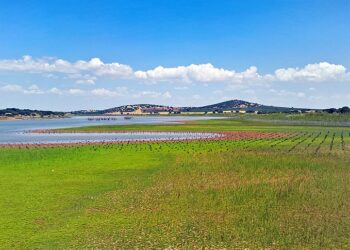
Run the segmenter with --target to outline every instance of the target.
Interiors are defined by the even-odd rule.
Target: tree
[[[337,109],[333,108],[329,108],[331,109],[325,109],[324,111],[328,113],[336,113],[337,111]]]
[[[350,108],[346,106],[343,107],[339,109],[339,113],[350,113]]]

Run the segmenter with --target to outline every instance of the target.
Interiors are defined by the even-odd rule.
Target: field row
[[[88,147],[93,151],[108,149],[113,149],[117,151],[130,150],[136,153],[146,149],[150,151],[165,151],[172,152],[176,151],[193,152],[210,152],[214,150],[225,151],[239,150],[252,151],[258,150],[271,151],[279,151],[289,153],[310,153],[314,154],[335,153],[345,153],[350,151],[350,131],[343,131],[321,130],[323,131],[305,132],[276,133],[274,132],[256,133],[257,137],[251,132],[247,133],[243,132],[233,133],[224,140],[213,140],[209,138],[196,141],[164,141],[138,142],[108,143],[85,145],[66,145],[61,148],[76,148],[78,153],[81,147]],[[51,145],[38,145],[29,146],[12,146],[15,148],[19,147],[23,150],[35,148],[44,150],[49,147],[58,147]]]

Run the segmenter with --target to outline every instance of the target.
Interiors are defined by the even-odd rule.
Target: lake
[[[122,117],[112,117],[117,120],[91,120],[92,117],[76,117],[60,119],[38,119],[26,120],[0,121],[0,144],[13,144],[58,143],[68,143],[91,142],[114,141],[154,140],[178,140],[191,139],[208,138],[218,136],[218,135],[210,133],[184,133],[160,132],[106,133],[69,133],[47,134],[31,133],[28,131],[39,129],[51,129],[75,127],[99,125],[115,125],[144,124],[154,124],[179,123],[182,121],[201,120],[216,119],[219,117],[213,117],[177,116],[173,117],[169,116],[146,116],[144,117],[133,117],[127,120]]]

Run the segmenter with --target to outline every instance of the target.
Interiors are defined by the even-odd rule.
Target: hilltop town
[[[102,110],[83,110],[68,112],[41,111],[39,110],[22,109],[10,108],[0,110],[0,120],[26,119],[45,118],[62,118],[73,115],[106,115],[110,116],[127,115],[203,115],[226,114],[234,114],[236,113],[241,114],[250,113],[257,114],[280,113],[314,113],[318,112],[335,113],[349,113],[350,111],[349,107],[322,109],[313,109],[301,108],[287,107],[269,106],[236,99],[215,104],[198,107],[179,107],[148,104],[141,104],[125,105]]]
[[[302,108],[298,109],[294,108],[282,107],[268,106],[241,100],[233,99],[235,100],[231,100],[219,103],[198,107],[180,107],[168,106],[149,104],[143,104],[125,105],[103,110],[84,110],[72,112],[72,114],[79,115],[148,115],[169,115],[173,114],[190,115],[203,115],[218,114],[241,113],[254,113],[258,114],[265,113],[271,113],[282,112],[286,113],[307,112],[317,112],[314,110]]]

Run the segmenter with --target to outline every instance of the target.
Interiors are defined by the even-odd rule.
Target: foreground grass
[[[349,155],[350,135],[347,131],[336,128],[309,128],[305,131],[295,127],[296,135],[287,140],[275,139],[240,141],[213,141],[108,145],[56,148],[0,149],[0,248],[7,249],[97,248],[101,249],[122,248],[199,248],[204,247],[217,248],[320,249],[350,249],[350,182]],[[248,130],[263,130],[292,129],[288,127],[278,128],[269,125],[247,124],[233,124],[226,121],[213,121],[186,125],[180,129],[206,130],[210,127],[233,131],[243,126]],[[159,130],[158,125],[151,125],[145,130]],[[123,129],[135,129],[131,126]]]

